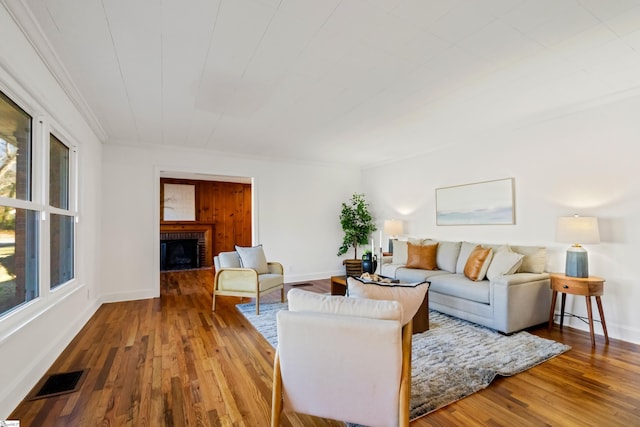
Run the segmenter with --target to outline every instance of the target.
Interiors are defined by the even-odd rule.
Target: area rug
[[[520,332],[507,336],[487,328],[431,310],[430,315],[430,329],[425,332],[413,335],[412,352],[412,379],[410,413],[411,420],[416,419],[487,387],[497,375],[511,376],[524,371],[567,351],[571,348],[561,343],[535,336],[526,332]],[[237,304],[237,308],[274,348],[277,346],[276,312],[287,309],[287,303],[260,304],[260,316],[255,316],[255,304]]]

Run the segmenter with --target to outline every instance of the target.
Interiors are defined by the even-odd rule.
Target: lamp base
[[[566,259],[565,272],[566,276],[570,277],[585,278],[589,277],[588,268],[588,255],[586,250],[580,246],[573,246],[566,251]]]
[[[388,241],[388,252],[392,254],[393,254],[393,245],[394,241],[397,241],[397,238],[393,237],[390,237]]]

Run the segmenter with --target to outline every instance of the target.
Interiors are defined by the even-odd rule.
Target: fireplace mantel
[[[204,233],[205,249],[205,263],[202,267],[211,267],[212,265],[214,248],[213,247],[214,224],[190,224],[170,223],[160,224],[160,233],[192,232],[199,232]]]

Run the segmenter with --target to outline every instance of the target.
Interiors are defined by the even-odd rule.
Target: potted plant
[[[339,217],[342,228],[344,232],[344,238],[337,255],[340,256],[348,252],[352,246],[354,250],[354,260],[346,260],[343,262],[347,268],[347,275],[360,275],[362,271],[362,260],[358,259],[357,252],[358,246],[367,244],[370,235],[376,228],[373,218],[369,211],[369,206],[365,199],[364,194],[354,193],[352,197],[348,203],[342,203],[341,213]]]

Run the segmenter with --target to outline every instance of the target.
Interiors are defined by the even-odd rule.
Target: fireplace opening
[[[177,240],[161,240],[160,245],[160,262],[162,271],[177,270],[200,268],[200,247],[198,239],[179,239]]]

